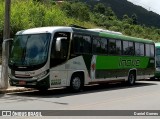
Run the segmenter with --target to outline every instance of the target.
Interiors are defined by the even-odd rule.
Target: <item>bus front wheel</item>
[[[36,89],[41,92],[45,92],[49,89],[46,87],[37,87]]]
[[[136,76],[135,72],[131,71],[129,74],[127,84],[131,86],[135,84]]]
[[[71,91],[76,92],[80,91],[83,87],[84,86],[83,83],[82,77],[78,75],[73,75],[71,79],[70,86]]]

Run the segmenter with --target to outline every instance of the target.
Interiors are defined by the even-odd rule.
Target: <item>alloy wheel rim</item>
[[[79,89],[81,84],[80,78],[79,77],[75,77],[77,78],[74,78],[72,84],[74,89]]]

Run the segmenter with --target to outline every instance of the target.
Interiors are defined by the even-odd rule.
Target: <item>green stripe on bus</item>
[[[141,57],[125,56],[97,56],[96,63],[96,69],[124,69],[139,68],[146,68],[148,67],[150,63],[150,59],[147,57]]]

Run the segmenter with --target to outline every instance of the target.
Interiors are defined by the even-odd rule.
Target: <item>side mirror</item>
[[[3,41],[2,48],[3,53],[2,54],[6,56],[8,56],[10,55],[13,42],[13,39],[11,37],[10,39],[6,39]],[[9,53],[10,54],[8,54],[8,53]],[[7,55],[6,55],[6,54],[7,54]]]
[[[61,49],[62,44],[62,40],[66,40],[68,38],[64,37],[58,37],[56,40],[56,51],[60,51]]]

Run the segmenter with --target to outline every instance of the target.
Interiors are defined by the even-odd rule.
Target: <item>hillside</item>
[[[147,11],[147,10],[140,6],[134,5],[133,3],[129,2],[126,0],[80,0],[78,1],[86,2],[88,5],[93,6],[96,4],[101,3],[102,3],[106,6],[109,7],[113,8],[112,9],[115,13],[119,19],[122,19],[123,15],[127,14],[130,18],[134,13],[136,14],[138,19],[138,23],[142,25],[145,24],[145,25],[150,27],[153,26],[159,28],[160,28],[160,15],[157,14],[151,11]]]
[[[112,8],[107,7],[103,6],[94,6],[95,2],[95,0],[87,0],[88,4],[92,6],[93,7],[89,7],[88,5],[81,2],[69,2],[56,3],[51,0],[14,0],[13,2],[12,0],[11,13],[11,32],[10,36],[13,37],[16,32],[20,30],[36,27],[51,26],[68,26],[71,24],[73,24],[88,28],[100,28],[121,32],[125,35],[142,38],[149,39],[156,41],[160,40],[160,29],[153,27],[148,27],[144,25],[138,25],[136,19],[126,16],[121,19],[113,12]],[[3,36],[4,20],[4,0],[0,0],[0,40],[2,41]],[[106,0],[109,1],[117,1],[115,0]],[[112,5],[111,4],[110,5],[108,1],[108,6]]]

